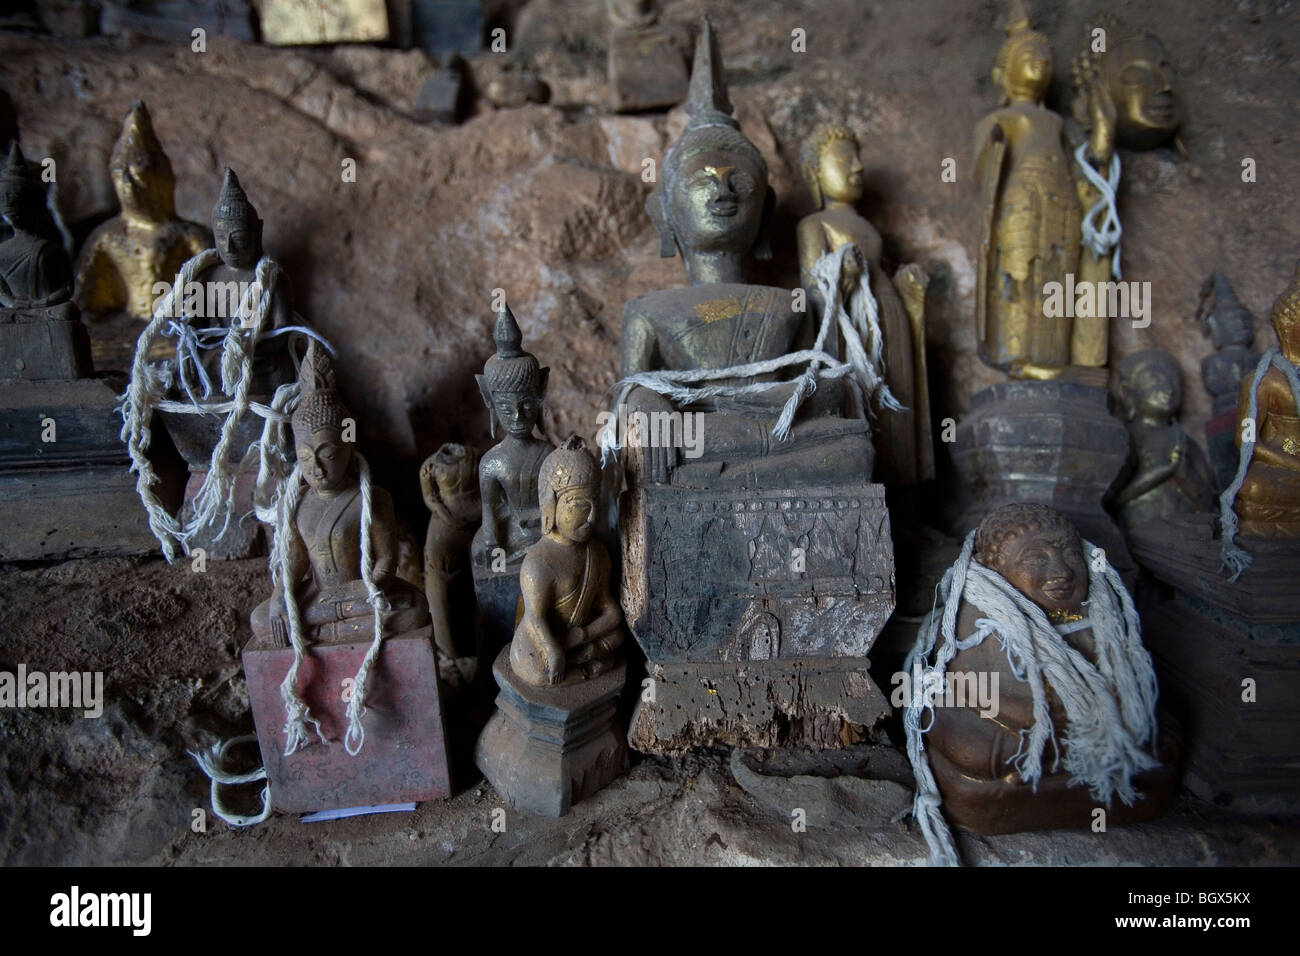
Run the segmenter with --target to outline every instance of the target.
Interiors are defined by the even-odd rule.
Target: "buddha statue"
[[[911,695],[905,717],[909,751],[918,779],[917,816],[935,859],[957,862],[943,817],[979,834],[1090,825],[1095,807],[1106,807],[1108,823],[1131,822],[1159,815],[1172,795],[1174,742],[1157,730],[1155,676],[1131,599],[1113,568],[1098,570],[1073,526],[1063,514],[1042,504],[1016,503],[994,510],[967,538],[960,557],[941,582],[938,605],[925,620],[904,669],[911,679]]]
[[[1127,535],[1139,524],[1181,513],[1205,514],[1212,510],[1213,480],[1206,456],[1176,420],[1182,404],[1181,372],[1172,354],[1153,348],[1127,356],[1118,366],[1119,404],[1130,434],[1131,474],[1115,498],[1114,508]]]
[[[280,575],[273,596],[256,607],[250,620],[255,639],[268,637],[274,646],[289,646],[290,636],[284,589],[293,591],[307,641],[327,643],[373,639],[375,612],[362,573],[362,541],[363,491],[352,444],[343,440],[343,422],[349,413],[340,398],[327,352],[314,340],[309,345],[300,371],[301,396],[291,420],[298,475],[291,483],[282,501],[287,574]],[[371,577],[389,603],[382,620],[386,635],[407,633],[430,623],[422,593],[397,576],[398,554],[397,526],[391,496],[380,487],[371,485],[370,548],[373,569]]]
[[[171,165],[155,133],[148,110],[143,102],[135,101],[123,122],[122,132],[109,157],[110,174],[121,209],[120,215],[98,226],[85,241],[77,265],[77,301],[84,312],[94,315],[123,311],[138,319],[149,320],[158,296],[154,290],[157,283],[171,283],[186,260],[211,247],[211,238],[206,227],[176,217],[174,201],[175,181]]]
[[[580,437],[574,436],[547,456],[538,478],[543,535],[530,548],[519,573],[524,610],[511,644],[510,664],[518,678],[532,685],[551,686],[586,680],[612,669],[618,662],[615,653],[623,643],[621,610],[610,588],[610,559],[602,544],[592,537],[600,514],[600,470]]]
[[[882,239],[875,227],[854,208],[863,195],[863,173],[857,138],[846,126],[825,125],[818,128],[803,143],[801,154],[804,176],[818,210],[799,221],[797,232],[802,283],[811,293],[817,286],[812,272],[822,257],[850,244],[857,252],[843,258],[840,295],[850,309],[858,307],[853,296],[870,296],[874,301],[881,333],[881,361],[884,381],[895,402],[877,407],[873,433],[878,456],[876,469],[878,481],[888,486],[904,486],[935,477],[928,407],[923,314],[924,281],[913,300],[919,307],[914,314],[881,267]],[[917,277],[917,267],[899,273],[895,280],[907,290]]]
[[[1246,440],[1247,422],[1253,424],[1254,442],[1235,505],[1242,535],[1270,538],[1300,538],[1300,411],[1294,382],[1296,365],[1300,362],[1300,262],[1294,279],[1273,306],[1272,319],[1280,350],[1266,353],[1266,371],[1245,376],[1241,382],[1237,414],[1236,444],[1240,450]]]
[[[1211,396],[1211,413],[1206,425],[1206,440],[1215,479],[1215,490],[1222,490],[1231,482],[1238,468],[1238,453],[1234,443],[1234,434],[1238,423],[1237,408],[1241,382],[1255,368],[1259,357],[1254,348],[1253,315],[1237,298],[1229,282],[1221,272],[1215,271],[1202,287],[1200,320],[1211,339],[1215,351],[1203,359],[1201,365],[1202,383]]]
[[[1043,303],[1047,283],[1064,283],[1066,275],[1078,273],[1081,211],[1064,139],[1063,119],[1042,103],[1052,78],[1052,50],[1047,36],[1033,30],[1022,5],[1016,4],[1006,29],[1007,37],[996,58],[992,79],[1002,94],[1002,108],[984,118],[976,127],[976,179],[982,185],[984,212],[977,280],[977,341],[982,361],[1019,378],[1051,378],[1073,362],[1073,328],[1081,319],[1045,318]]]
[[[498,427],[506,432],[499,443],[482,455],[477,472],[483,520],[471,544],[471,558],[484,635],[485,651],[490,655],[510,639],[519,597],[518,572],[526,551],[541,536],[537,475],[542,462],[554,446],[537,434],[550,371],[522,348],[522,332],[508,305],[497,314],[493,335],[497,350],[485,363],[483,373],[476,377],[483,400],[489,409],[492,434],[496,438]]]
[[[0,216],[10,233],[0,244],[0,339],[4,344],[0,380],[68,380],[85,377],[92,372],[88,338],[72,299],[73,278],[68,258],[60,243],[46,204],[44,190],[15,141],[0,173]]]
[[[611,27],[609,43],[609,79],[616,111],[627,112],[665,108],[678,104],[685,96],[688,88],[690,43],[688,32],[678,24],[660,22],[660,0],[605,0]]]
[[[419,475],[424,501],[431,513],[424,548],[424,571],[425,593],[433,623],[433,632],[440,673],[446,682],[455,684],[473,679],[477,664],[473,636],[473,594],[465,574],[471,543],[482,517],[478,480],[477,457],[472,449],[460,444],[448,443],[443,445],[422,464]]]
[[[676,412],[692,412],[705,439],[697,457],[681,461],[681,435],[648,443],[643,459],[627,457],[631,480],[699,488],[788,487],[793,480],[832,483],[847,476],[871,476],[873,455],[866,418],[839,418],[847,404],[844,378],[825,378],[813,389],[809,380],[788,381],[791,364],[780,364],[789,352],[816,344],[817,326],[810,310],[795,311],[792,291],[744,282],[746,257],[770,258],[766,232],[775,202],[765,161],[732,117],[714,31],[706,17],[699,33],[687,107],[690,118],[683,133],[664,159],[660,184],[647,199],[647,210],[659,235],[661,256],[683,255],[689,286],[647,293],[625,304],[622,328],[622,372],[625,380],[646,373],[683,373],[678,380],[702,381],[688,373],[762,363],[766,369],[703,381],[709,393],[692,401],[672,400],[638,382],[621,397],[630,415],[670,422]],[[796,391],[808,398],[780,439],[773,434],[786,403]]]

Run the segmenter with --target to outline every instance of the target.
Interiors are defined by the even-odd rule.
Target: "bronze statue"
[[[272,597],[258,606],[250,619],[255,637],[269,634],[273,642],[286,647],[290,636],[285,590],[292,589],[308,641],[369,640],[374,635],[374,611],[362,572],[362,535],[363,490],[352,443],[343,440],[343,421],[349,415],[338,394],[333,371],[324,348],[312,340],[300,372],[302,391],[292,422],[298,474],[305,485],[293,480],[283,496],[285,565]],[[385,632],[395,635],[422,627],[430,621],[422,593],[397,576],[398,553],[396,520],[390,495],[380,487],[371,485],[370,550],[372,557],[371,577],[390,605],[382,616]]]
[[[690,42],[689,32],[676,23],[660,23],[660,0],[605,0],[610,23],[608,73],[615,109],[621,113],[666,108],[677,104],[686,96],[688,85]]]
[[[1240,520],[1239,529],[1244,535],[1271,538],[1300,538],[1300,386],[1295,371],[1300,359],[1300,262],[1295,277],[1273,306],[1272,321],[1280,348],[1266,352],[1254,374],[1246,376],[1241,382],[1237,415],[1236,443],[1240,450],[1247,442],[1248,429],[1253,430],[1253,443],[1239,490],[1235,496],[1235,510]]]
[[[524,611],[511,643],[510,664],[519,678],[534,685],[557,685],[595,677],[616,665],[615,653],[622,644],[622,613],[610,587],[610,559],[602,544],[592,536],[600,513],[600,470],[581,438],[574,436],[550,453],[542,465],[538,480],[543,535],[529,550],[519,573]]]
[[[858,251],[844,258],[839,295],[853,309],[855,296],[872,298],[878,313],[882,341],[880,347],[884,381],[897,406],[878,406],[873,431],[878,458],[877,479],[887,486],[904,486],[935,477],[930,429],[923,312],[926,279],[917,266],[899,270],[892,283],[881,267],[882,239],[876,228],[853,207],[863,195],[863,172],[856,135],[845,126],[828,125],[817,128],[804,142],[801,151],[804,176],[818,210],[800,220],[797,230],[801,277],[805,289],[815,290],[814,270],[822,257],[850,244]]]
[[[0,217],[11,232],[0,244],[0,341],[5,345],[0,363],[0,381],[23,380],[72,380],[92,374],[88,335],[71,300],[73,285],[71,267],[45,203],[45,191],[14,142],[0,174]]]
[[[171,164],[154,131],[149,113],[143,101],[134,101],[123,123],[122,132],[110,155],[109,171],[122,212],[99,226],[88,236],[77,263],[77,300],[84,312],[96,315],[124,310],[136,318],[148,320],[159,297],[154,285],[172,282],[185,261],[212,246],[207,228],[176,217],[174,201],[175,182]]]
[[[1209,464],[1199,445],[1189,438],[1177,419],[1182,403],[1181,372],[1174,357],[1161,349],[1150,349],[1128,356],[1119,363],[1119,400],[1131,439],[1131,474],[1113,502],[1121,525],[1129,533],[1139,524],[1181,513],[1207,514],[1212,508],[1213,482]]]
[[[526,551],[541,535],[537,478],[539,467],[554,446],[537,434],[550,371],[522,348],[522,333],[508,305],[497,314],[493,336],[498,351],[486,361],[482,375],[476,376],[481,395],[489,410],[493,437],[499,427],[506,432],[501,441],[482,456],[477,469],[483,519],[470,548],[476,595],[480,609],[485,663],[490,661],[513,633],[519,596],[518,574]]]
[[[959,559],[940,584],[940,602],[923,624],[904,670],[910,686],[905,717],[909,753],[918,776],[917,815],[935,860],[957,862],[943,817],[978,834],[1090,825],[1095,807],[1106,807],[1108,824],[1150,819],[1162,812],[1173,792],[1173,742],[1157,731],[1156,679],[1131,599],[1113,568],[1098,563],[1064,515],[1042,504],[1007,504],[986,517],[968,537]]]
[[[446,443],[424,462],[419,474],[424,500],[431,513],[424,548],[424,572],[425,592],[432,620],[435,645],[442,678],[452,684],[473,680],[477,662],[473,638],[472,587],[465,595],[470,544],[482,518],[478,484],[477,457],[472,449],[460,444]]]
[[[711,386],[732,386],[731,394],[676,401],[639,383],[624,398],[630,415],[639,412],[662,418],[684,410],[696,413],[705,439],[696,459],[683,463],[680,434],[644,449],[644,463],[630,457],[629,470],[651,482],[706,487],[776,486],[796,479],[832,481],[850,475],[870,477],[873,457],[866,418],[842,418],[847,383],[839,378],[823,380],[786,431],[787,441],[772,434],[791,393],[808,390],[804,382],[783,381],[792,366],[778,364],[790,351],[815,344],[816,328],[810,311],[795,311],[791,290],[745,283],[744,267],[749,254],[764,260],[772,254],[765,234],[775,202],[764,158],[739,129],[723,84],[716,38],[706,17],[700,31],[687,106],[691,121],[664,159],[661,182],[647,200],[647,209],[660,238],[661,256],[683,255],[689,284],[684,288],[651,292],[625,304],[622,331],[622,371],[625,379],[653,371],[721,370],[760,362],[774,368],[706,383]]]

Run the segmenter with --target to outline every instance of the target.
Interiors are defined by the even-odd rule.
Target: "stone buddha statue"
[[[1063,119],[1042,103],[1052,78],[1052,50],[1047,36],[1033,30],[1022,4],[1015,4],[993,71],[994,82],[1002,94],[1002,107],[979,122],[975,136],[977,182],[981,183],[984,212],[977,280],[977,337],[980,357],[987,364],[1021,378],[1051,378],[1075,361],[1074,336],[1086,337],[1085,328],[1093,319],[1045,318],[1043,304],[1047,283],[1064,283],[1067,274],[1076,274],[1079,266],[1081,211],[1065,143]]]
[[[69,260],[61,244],[46,205],[43,187],[31,171],[16,141],[11,147],[0,175],[0,216],[10,232],[0,244],[0,336],[5,345],[0,363],[0,380],[71,380],[92,374],[88,337],[72,299],[73,279]]]
[[[310,342],[300,375],[302,393],[291,420],[299,474],[304,484],[285,491],[287,576],[282,576],[272,596],[253,611],[251,623],[255,638],[269,635],[273,643],[288,647],[289,635],[284,588],[292,588],[308,641],[330,643],[374,638],[374,613],[362,575],[362,489],[352,444],[343,440],[343,421],[349,415],[338,394],[328,355],[318,342]],[[421,592],[397,576],[398,556],[397,528],[391,497],[384,489],[371,485],[370,547],[373,560],[372,579],[390,603],[382,621],[386,635],[407,633],[430,623],[427,608]]]
[[[443,445],[422,464],[419,475],[424,500],[431,513],[424,550],[424,572],[425,592],[433,624],[433,634],[440,672],[445,680],[453,683],[473,678],[476,665],[473,629],[473,594],[465,574],[471,543],[482,517],[478,480],[477,458],[473,450],[463,445],[448,443]]]
[[[156,283],[171,283],[184,262],[213,245],[206,227],[176,217],[174,201],[175,181],[171,165],[155,133],[145,103],[135,101],[123,122],[122,132],[110,155],[110,174],[121,209],[120,215],[98,226],[87,239],[77,263],[77,299],[83,311],[95,315],[124,310],[135,318],[148,320],[158,297]]]
[[[790,290],[744,282],[747,257],[770,258],[765,232],[776,200],[762,155],[737,127],[723,80],[717,41],[706,17],[699,33],[687,107],[690,122],[664,159],[661,182],[646,201],[666,258],[680,252],[686,265],[688,287],[651,292],[626,303],[622,327],[622,370],[624,378],[654,371],[720,370],[759,362],[772,367],[706,383],[729,391],[690,401],[674,401],[641,384],[629,390],[624,400],[630,414],[645,413],[648,420],[678,412],[697,413],[704,440],[697,459],[681,462],[679,438],[649,443],[642,460],[629,456],[628,469],[635,479],[699,488],[782,487],[800,481],[833,483],[847,475],[869,476],[874,462],[867,420],[839,417],[847,403],[843,379],[824,379],[799,410],[785,441],[772,434],[787,399],[801,384],[788,380],[790,366],[777,367],[774,361],[815,343],[816,323],[810,311],[796,312]]]
[[[1126,534],[1139,524],[1181,513],[1207,514],[1213,506],[1213,480],[1208,461],[1198,444],[1189,438],[1177,419],[1182,403],[1181,373],[1175,358],[1164,350],[1152,349],[1129,355],[1119,365],[1119,401],[1131,438],[1131,474],[1115,498],[1114,507]]]
[[[923,797],[935,781],[947,820],[980,834],[1089,825],[1094,807],[1107,807],[1108,822],[1130,822],[1159,815],[1173,792],[1172,742],[1157,733],[1156,680],[1132,604],[1113,569],[1091,570],[1079,535],[1064,514],[1037,503],[1006,505],[987,516],[968,538],[961,556],[940,585],[940,603],[922,625],[917,644],[905,667],[912,679],[912,701],[907,716],[909,750],[918,773],[918,818],[934,851],[946,828]],[[926,708],[932,708],[933,719],[923,732]]]
[[[799,221],[797,232],[801,280],[810,293],[817,286],[812,273],[822,257],[850,244],[856,251],[843,259],[840,294],[851,309],[854,295],[870,295],[875,302],[881,333],[881,359],[884,382],[899,408],[878,406],[873,431],[878,456],[876,477],[887,486],[911,485],[934,476],[926,378],[923,307],[927,281],[917,265],[900,270],[892,283],[881,267],[882,239],[875,227],[854,208],[863,195],[863,172],[856,135],[845,126],[823,125],[803,142],[801,153],[804,176],[818,210]]]
[[[519,574],[524,608],[511,645],[510,662],[516,676],[530,684],[542,686],[569,684],[592,678],[618,665],[616,654],[623,641],[621,610],[610,587],[610,559],[602,544],[593,537],[600,513],[600,469],[581,438],[574,436],[549,454],[543,464],[538,480],[543,535],[528,551]]]
[[[482,511],[482,527],[475,537],[474,552],[489,564],[499,548],[507,564],[520,560],[528,547],[540,537],[540,516],[537,505],[537,476],[541,463],[554,446],[536,434],[546,393],[549,369],[542,367],[534,356],[522,349],[522,333],[508,305],[499,313],[493,330],[497,352],[486,361],[483,374],[476,377],[483,398],[490,411],[493,437],[498,426],[506,432],[499,443],[481,457],[478,474]]]
[[[1253,422],[1255,442],[1242,484],[1235,501],[1235,510],[1240,520],[1239,529],[1243,535],[1271,538],[1300,538],[1300,411],[1297,407],[1297,396],[1287,375],[1274,361],[1261,376],[1248,374],[1241,382],[1237,415],[1236,444],[1241,449],[1248,420]],[[1300,266],[1298,262],[1295,278],[1273,306],[1272,319],[1280,350],[1279,361],[1290,364],[1293,371],[1300,362]]]

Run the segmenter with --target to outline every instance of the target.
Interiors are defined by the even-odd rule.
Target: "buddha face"
[[[538,422],[542,406],[542,398],[532,392],[517,392],[497,391],[492,394],[492,407],[497,419],[509,435],[518,438],[525,438],[531,435]]]
[[[1166,421],[1172,418],[1181,406],[1181,376],[1176,366],[1171,362],[1153,360],[1141,363],[1125,386],[1125,397],[1135,414],[1140,417]]]
[[[1103,57],[1100,67],[1102,81],[1116,107],[1116,130],[1118,142],[1129,148],[1140,149],[1151,148],[1166,141],[1174,134],[1181,120],[1180,109],[1172,90],[1174,75],[1165,50],[1156,38],[1155,37],[1125,38]]]
[[[36,201],[32,191],[26,186],[13,183],[0,184],[0,218],[13,229],[21,229],[31,222],[33,207]]]
[[[668,202],[668,212],[672,228],[680,246],[686,251],[708,251],[747,252],[754,244],[761,228],[768,185],[764,174],[749,157],[730,151],[708,150],[694,154],[682,166],[673,180]]]
[[[1027,531],[1007,539],[998,557],[998,572],[1022,593],[1049,614],[1077,611],[1087,596],[1088,574],[1079,539],[1073,529],[1060,528],[1038,531]]]
[[[169,170],[161,168],[146,155],[137,154],[127,158],[125,162],[111,164],[111,175],[115,191],[124,212],[136,213],[152,217],[171,215],[174,182]]]
[[[254,218],[236,218],[228,219],[218,218],[213,221],[213,232],[216,248],[222,260],[226,265],[237,268],[252,268],[256,263],[261,249],[261,220]]]
[[[863,168],[859,159],[857,147],[851,139],[835,139],[821,149],[818,176],[823,196],[828,200],[850,204],[856,203],[863,194]]]
[[[312,490],[318,494],[331,495],[347,485],[352,455],[351,445],[342,441],[340,428],[328,426],[314,431],[309,439],[298,436],[296,448],[298,465],[303,476]]]
[[[1012,97],[1022,97],[1038,101],[1044,96],[1052,76],[1052,51],[1047,38],[1039,34],[1034,34],[1015,44],[1007,59],[1003,81],[1005,91]]]
[[[555,508],[554,527],[555,533],[566,540],[576,542],[585,542],[592,536],[596,512],[595,495],[592,489],[577,487],[564,490],[557,497]]]

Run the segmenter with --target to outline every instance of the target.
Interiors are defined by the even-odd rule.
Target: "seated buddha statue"
[[[1242,380],[1239,394],[1236,442],[1238,449],[1242,447],[1253,400],[1256,407],[1253,421],[1255,442],[1235,506],[1241,534],[1272,538],[1300,538],[1300,410],[1297,406],[1297,397],[1287,374],[1271,362],[1255,390],[1255,374],[1247,374]],[[1298,262],[1295,278],[1273,307],[1272,321],[1281,351],[1276,360],[1290,364],[1293,371],[1300,362],[1300,266]]]
[[[622,371],[624,378],[642,373],[724,369],[775,360],[816,343],[816,321],[810,310],[796,311],[791,290],[744,282],[744,263],[751,252],[759,259],[771,257],[764,234],[775,203],[764,158],[738,128],[722,79],[717,41],[706,17],[699,33],[687,105],[690,121],[664,160],[660,184],[646,201],[666,258],[680,251],[686,266],[688,287],[647,293],[625,304],[622,327]],[[639,383],[623,397],[629,416],[696,412],[703,441],[697,458],[681,461],[679,439],[651,443],[641,460],[629,456],[629,473],[641,480],[699,488],[788,487],[791,482],[834,482],[848,475],[869,477],[874,459],[866,418],[840,418],[847,401],[843,379],[824,378],[801,407],[785,440],[775,438],[772,431],[795,388],[793,365],[709,380],[706,386],[766,386],[762,389],[677,402]]]
[[[93,315],[122,311],[138,319],[150,319],[156,298],[155,283],[171,283],[186,260],[211,247],[211,238],[205,226],[176,217],[174,198],[175,180],[171,165],[155,133],[148,110],[143,102],[135,101],[123,122],[122,132],[109,157],[112,182],[122,212],[96,228],[85,241],[77,265],[77,301],[84,312]]]
[[[253,611],[251,623],[255,638],[269,636],[274,644],[289,646],[289,633],[284,588],[292,589],[308,641],[329,643],[373,638],[374,612],[362,574],[362,487],[352,444],[343,440],[343,420],[349,417],[336,389],[333,370],[326,351],[313,339],[300,369],[301,398],[291,420],[297,462],[295,486],[285,492],[287,516],[284,529],[288,574],[281,577],[272,596]],[[430,623],[423,593],[397,576],[398,558],[397,528],[391,497],[383,488],[371,485],[370,545],[373,563],[372,579],[390,603],[383,620],[385,635],[405,633]]]
[[[580,437],[574,436],[550,453],[542,465],[538,480],[543,535],[529,549],[519,573],[524,609],[511,643],[510,660],[514,673],[529,684],[544,686],[576,683],[604,673],[617,665],[616,652],[623,642],[621,609],[610,587],[610,559],[602,544],[593,538],[600,511],[600,469]]]
[[[940,585],[940,603],[924,623],[906,668],[913,676],[913,695],[932,679],[933,721],[917,735],[920,723],[908,727],[910,753],[914,737],[937,785],[945,818],[967,829],[986,834],[1089,825],[1095,807],[1106,807],[1110,822],[1130,822],[1159,815],[1172,792],[1175,743],[1156,729],[1156,678],[1130,602],[1115,571],[1091,569],[1078,533],[1062,513],[1039,503],[1014,503],[990,513],[968,539],[961,556]],[[936,643],[947,664],[935,674],[918,672],[918,663],[928,668]],[[918,813],[923,805],[925,770],[919,767]],[[959,601],[952,632],[944,622]]]
[[[850,244],[858,253],[844,257],[840,293],[847,304],[856,296],[870,295],[875,302],[881,334],[881,360],[884,382],[898,407],[877,406],[873,430],[878,457],[877,477],[886,486],[911,485],[934,476],[928,407],[923,322],[924,281],[916,287],[917,267],[900,271],[892,283],[881,266],[883,240],[874,226],[853,207],[863,196],[863,173],[857,138],[846,126],[822,125],[805,140],[801,152],[804,175],[818,210],[800,220],[797,231],[801,276],[805,289],[814,290],[813,271],[821,257]],[[900,284],[912,300],[907,305],[895,282]]]
[[[0,379],[68,380],[88,376],[92,370],[88,338],[72,299],[73,280],[71,267],[45,203],[45,193],[15,141],[0,172],[0,216],[10,232],[0,243],[0,324],[3,328],[4,355],[0,360]]]
[[[1213,479],[1208,460],[1198,444],[1190,439],[1176,419],[1182,404],[1182,374],[1174,357],[1164,350],[1152,349],[1129,355],[1119,363],[1119,403],[1127,420],[1130,437],[1130,476],[1115,498],[1114,506],[1121,524],[1129,534],[1136,525],[1180,513],[1206,514],[1212,509]]]

